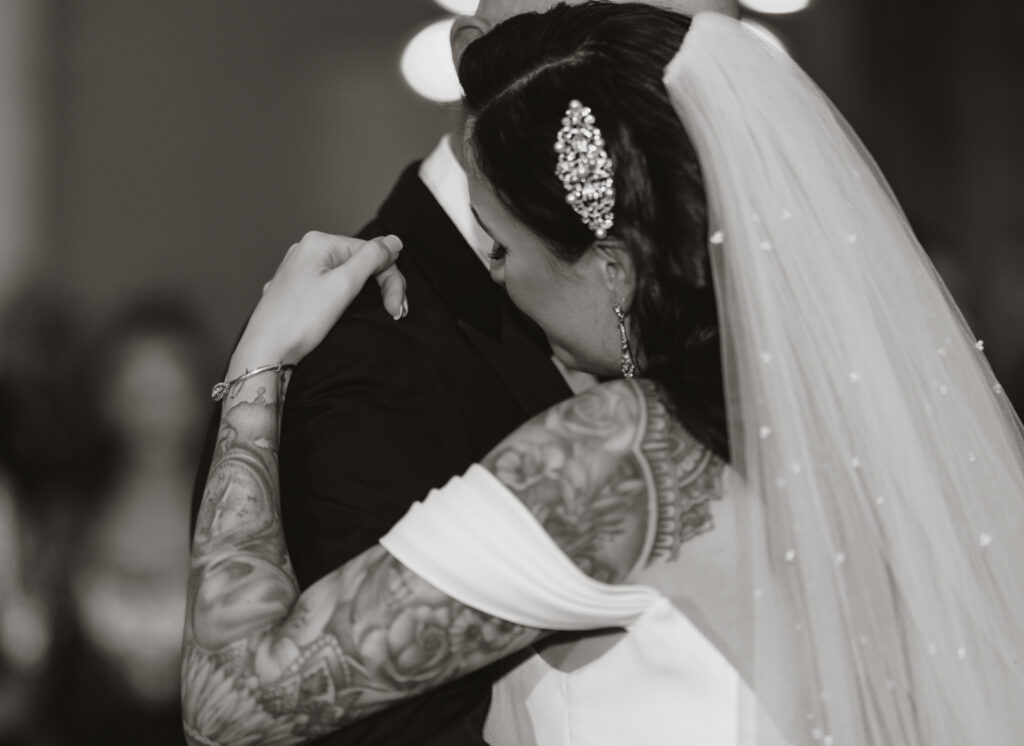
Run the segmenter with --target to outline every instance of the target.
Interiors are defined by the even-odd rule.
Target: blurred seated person
[[[89,352],[96,364],[92,384],[97,423],[107,445],[99,487],[81,525],[70,582],[70,592],[77,639],[68,724],[75,744],[182,744],[178,681],[187,571],[189,504],[197,452],[208,410],[207,385],[214,378],[205,329],[184,306],[171,300],[141,302],[121,311]]]
[[[29,560],[36,543],[37,532],[22,510],[23,500],[7,467],[0,462],[0,744],[33,744],[34,714],[39,710],[53,631],[53,606],[47,603],[49,597],[33,580]]]
[[[66,562],[74,508],[80,500],[84,483],[83,454],[77,444],[83,440],[84,424],[68,381],[76,370],[72,358],[79,335],[76,314],[60,293],[32,285],[0,307],[0,462],[0,743],[36,746],[56,744],[50,698],[61,671],[55,649],[59,633]]]

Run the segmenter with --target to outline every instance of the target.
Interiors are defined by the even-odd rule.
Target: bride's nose
[[[489,266],[489,272],[492,280],[498,284],[504,286],[505,282],[505,264],[503,260],[499,260],[491,259]]]

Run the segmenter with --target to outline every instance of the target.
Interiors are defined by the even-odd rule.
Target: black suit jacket
[[[515,311],[418,176],[418,163],[409,167],[361,237],[396,234],[405,242],[398,264],[406,278],[410,315],[397,323],[384,311],[376,283],[369,284],[318,348],[293,373],[283,412],[280,464],[283,521],[288,547],[302,589],[375,544],[414,502],[482,458],[501,439],[529,417],[572,394],[550,361],[548,347],[535,327]],[[357,744],[479,745],[497,666],[372,716],[316,743],[349,746]],[[212,436],[203,452],[196,503],[210,463]]]

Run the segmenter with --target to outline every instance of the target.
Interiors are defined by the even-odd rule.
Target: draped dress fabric
[[[626,634],[599,658],[569,673],[555,668],[533,653],[497,683],[484,737],[495,746],[620,746],[625,743],[658,746],[735,746],[739,741],[739,713],[748,692],[731,663],[685,614],[657,591],[645,585],[609,585],[592,580],[570,561],[516,496],[484,468],[475,466],[416,504],[380,543],[407,567],[451,597],[488,614],[520,625],[552,630],[626,629]]]

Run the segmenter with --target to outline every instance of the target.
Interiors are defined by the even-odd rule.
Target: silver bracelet
[[[242,384],[247,380],[260,374],[272,371],[278,373],[296,368],[294,364],[280,363],[263,366],[250,371],[248,370],[243,374],[232,380],[218,383],[214,386],[211,392],[212,399],[217,402],[221,401],[226,397],[235,395]]]

